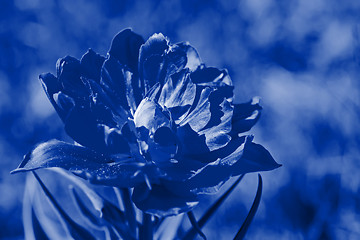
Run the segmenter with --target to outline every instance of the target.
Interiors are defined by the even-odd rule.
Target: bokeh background
[[[359,124],[360,58],[360,1],[348,0],[241,0],[237,1],[195,0],[176,1],[84,0],[0,0],[0,239],[23,239],[21,211],[25,179],[25,174],[9,175],[10,171],[18,166],[23,156],[36,143],[54,138],[66,139],[62,124],[46,97],[38,80],[38,75],[43,72],[54,72],[57,58],[69,55],[79,58],[90,48],[105,56],[114,34],[129,26],[146,39],[154,33],[161,32],[173,42],[188,41],[198,50],[202,59],[207,65],[228,69],[235,86],[236,102],[248,101],[252,96],[260,96],[264,109],[261,119],[252,131],[256,142],[262,143],[283,166],[275,171],[263,173],[264,187],[262,201],[254,221],[247,235],[248,239],[360,239],[360,128]],[[257,184],[257,174],[248,174],[204,230],[209,239],[231,239],[243,221],[255,195]],[[199,215],[206,202],[194,213]]]

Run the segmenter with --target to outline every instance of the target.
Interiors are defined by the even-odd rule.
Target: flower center
[[[150,161],[158,165],[166,164],[170,163],[173,158],[176,154],[178,149],[177,139],[174,129],[175,123],[172,121],[170,112],[151,99],[145,98],[139,105],[134,115],[134,121],[138,137],[139,149],[140,153],[144,156],[147,161]]]

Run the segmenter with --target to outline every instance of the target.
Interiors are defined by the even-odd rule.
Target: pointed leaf
[[[25,171],[35,170],[39,168],[60,167],[66,169],[79,170],[96,165],[99,165],[114,162],[110,157],[99,154],[87,148],[63,142],[56,140],[52,140],[47,142],[39,144],[36,148],[28,153],[24,158],[22,162],[17,169],[13,170],[12,173],[15,173]]]
[[[34,172],[33,173],[51,204],[53,205],[55,210],[58,212],[59,216],[63,219],[66,226],[66,227],[73,238],[77,239],[81,239],[88,240],[93,239],[95,240],[95,237],[89,232],[86,229],[79,225],[70,218],[67,214],[60,206],[53,196],[43,183],[38,175]]]
[[[224,194],[210,207],[200,219],[198,222],[198,225],[200,229],[203,227],[214,214],[221,205],[225,200],[231,193],[240,182],[244,176],[246,174],[243,174],[238,178]],[[193,228],[191,228],[186,234],[183,240],[189,240],[194,239],[195,235],[196,237],[197,231]]]
[[[130,189],[126,188],[124,188],[120,190],[125,209],[125,216],[128,222],[129,226],[129,230],[135,235],[136,235],[137,226],[136,213],[134,204],[131,199],[131,196]]]
[[[80,197],[74,188],[75,187],[70,186],[70,188],[71,194],[74,200],[75,204],[78,208],[82,214],[82,217],[91,225],[95,228],[100,228],[105,225],[104,224],[99,217],[94,215],[93,213],[86,205]]]
[[[248,214],[245,220],[235,237],[234,240],[242,240],[244,237],[254,217],[260,203],[261,196],[262,192],[262,178],[260,174],[258,174],[258,187],[254,201]]]
[[[109,230],[111,235],[113,230],[112,227],[124,238],[131,238],[127,227],[128,223],[124,213],[120,209],[97,193],[77,177],[67,172],[62,169],[55,169],[53,170],[70,180],[74,184],[83,192],[91,203],[93,207],[98,213],[99,215],[97,216],[92,213],[85,204],[74,188],[70,188],[72,193],[75,201],[79,208],[83,213],[86,218],[87,216],[93,225],[99,226],[110,225],[108,230]],[[103,222],[102,219],[106,221],[106,223]]]
[[[198,224],[198,222],[197,222],[195,217],[192,211],[188,211],[190,212],[187,212],[187,214],[193,228],[201,237],[205,240],[207,239],[205,235],[201,230],[200,226]]]
[[[44,240],[49,239],[45,232],[41,226],[41,225],[35,213],[33,208],[31,209],[32,221],[32,226],[34,234],[35,239],[42,239]]]
[[[59,167],[70,171],[81,177],[88,179],[91,183],[122,187],[133,187],[145,181],[145,175],[147,175],[150,179],[158,177],[157,170],[154,165],[136,162],[133,159],[126,157],[119,159],[115,159],[117,162],[109,156],[95,152],[87,148],[55,140],[40,144],[32,151],[26,155],[23,161],[18,168],[12,171],[11,173],[23,172],[42,168]]]

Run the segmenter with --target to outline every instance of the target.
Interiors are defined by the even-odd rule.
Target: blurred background
[[[254,221],[247,235],[247,239],[360,239],[360,129],[359,125],[360,87],[360,24],[360,1],[348,0],[238,0],[225,1],[185,0],[166,1],[92,0],[0,0],[0,235],[0,239],[23,239],[21,208],[26,174],[9,175],[10,171],[18,166],[24,156],[36,143],[54,138],[66,139],[62,124],[46,97],[38,80],[38,74],[45,72],[55,72],[55,63],[58,58],[69,55],[79,58],[90,48],[102,55],[106,54],[113,36],[123,28],[130,27],[146,39],[154,33],[162,32],[173,42],[188,41],[197,49],[204,63],[221,68],[227,68],[235,85],[236,103],[247,101],[254,96],[260,96],[264,110],[261,119],[251,132],[256,136],[254,141],[263,144],[283,166],[275,171],[263,173],[264,187],[262,200]],[[246,215],[255,195],[257,184],[257,174],[248,174],[204,230],[209,239],[232,239]],[[196,210],[197,218],[208,202],[206,201]]]

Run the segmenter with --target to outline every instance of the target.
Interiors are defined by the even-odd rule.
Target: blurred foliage
[[[275,171],[263,174],[264,185],[262,202],[248,234],[248,239],[358,239],[360,235],[360,192],[359,159],[360,133],[359,122],[360,86],[357,80],[360,73],[359,14],[360,2],[351,0],[340,1],[308,0],[274,1],[270,0],[210,1],[163,1],[37,0],[0,0],[0,167],[0,224],[2,228],[0,238],[11,239],[22,239],[21,206],[25,179],[24,175],[9,176],[9,172],[16,167],[25,153],[36,143],[54,138],[67,140],[60,121],[45,96],[37,78],[41,72],[55,71],[55,63],[58,58],[69,54],[79,58],[90,46],[97,52],[106,54],[113,35],[124,28],[129,27],[146,38],[155,32],[162,32],[173,41],[189,41],[200,53],[203,61],[209,65],[227,68],[236,86],[236,102],[248,101],[252,96],[262,96],[263,113],[260,121],[253,131],[257,141],[263,143],[283,167]],[[256,175],[246,177],[217,215],[203,231],[213,239],[225,239],[238,229],[239,218],[245,218],[254,195],[257,183]],[[205,208],[209,200],[205,199],[203,204]]]

